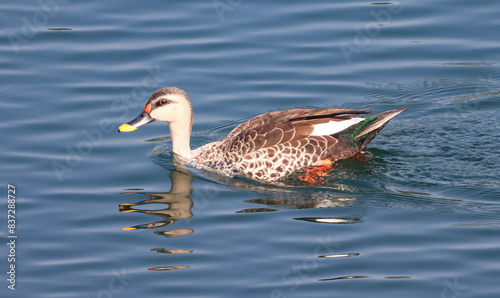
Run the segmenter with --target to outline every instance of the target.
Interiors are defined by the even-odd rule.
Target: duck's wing
[[[372,112],[368,110],[330,109],[315,110],[305,109],[294,109],[292,110],[280,111],[263,114],[251,119],[235,128],[222,142],[226,144],[226,152],[239,155],[244,156],[255,151],[274,146],[304,139],[315,136],[332,135],[341,131],[352,125],[358,123],[364,119],[355,116]]]

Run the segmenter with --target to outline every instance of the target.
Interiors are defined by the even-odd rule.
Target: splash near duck
[[[145,105],[141,114],[131,121],[120,126],[118,132],[131,132],[144,125],[154,121],[166,121],[170,127],[173,152],[194,165],[200,165],[228,175],[240,175],[252,179],[265,182],[273,182],[281,180],[297,171],[315,167],[323,168],[328,167],[335,161],[351,157],[359,153],[383,128],[391,119],[406,109],[393,110],[367,117],[360,117],[373,112],[369,110],[332,109],[293,109],[266,113],[255,117],[234,128],[223,140],[207,144],[194,150],[190,149],[190,137],[193,120],[192,105],[187,95],[183,90],[173,87],[166,87],[154,92]],[[307,177],[305,181],[309,182],[315,178]]]

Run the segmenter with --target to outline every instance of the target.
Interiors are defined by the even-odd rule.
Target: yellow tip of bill
[[[120,126],[118,130],[120,132],[129,132],[133,131],[137,129],[137,127],[132,126],[128,124],[124,124]]]

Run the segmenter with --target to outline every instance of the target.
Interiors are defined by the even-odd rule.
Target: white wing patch
[[[327,123],[318,124],[314,125],[314,129],[311,135],[312,136],[316,136],[331,135],[339,132],[344,130],[349,127],[358,123],[366,119],[367,118],[360,118],[357,117],[342,121],[330,121]]]

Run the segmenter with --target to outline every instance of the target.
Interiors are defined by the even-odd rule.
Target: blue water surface
[[[0,3],[0,129],[2,136],[0,160],[4,198],[0,202],[0,253],[0,297],[476,297],[497,297],[500,290],[500,235],[499,142],[500,75],[499,2],[462,0],[377,2],[363,1],[248,1],[242,0],[166,1],[115,1],[26,0]],[[166,85],[185,89],[194,108],[193,148],[225,137],[237,124],[261,113],[293,108],[337,108],[370,109],[376,112],[407,107],[406,111],[393,119],[367,148],[365,157],[339,161],[323,185],[308,185],[293,177],[280,186],[267,185],[241,179],[225,179],[178,165],[172,158],[170,134],[165,123],[153,123],[129,134],[119,134],[116,127],[138,115],[151,92]],[[9,254],[8,183],[16,187],[16,291],[8,289]]]

